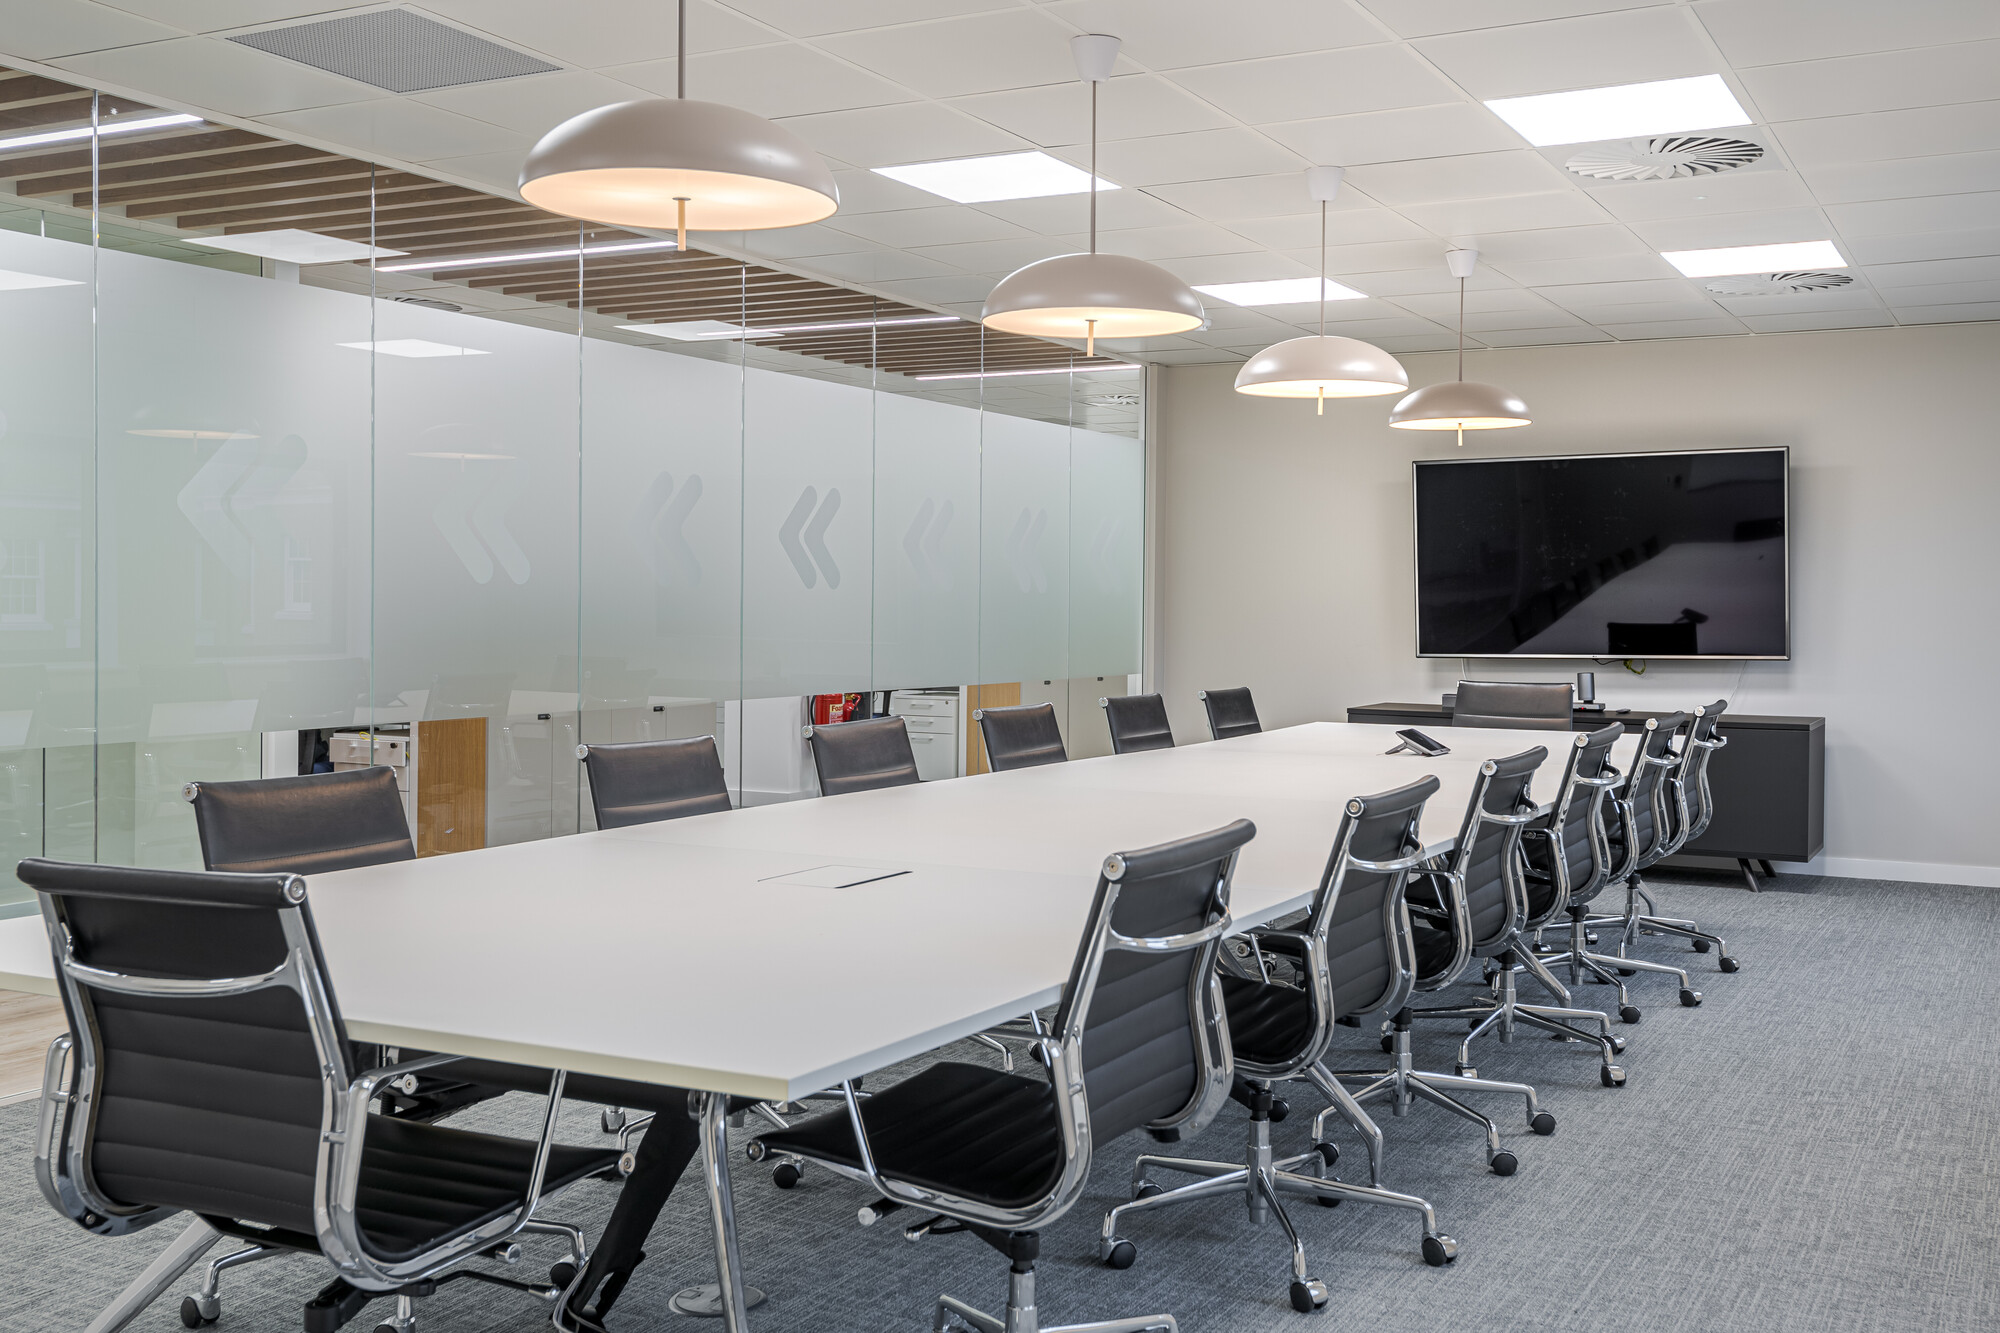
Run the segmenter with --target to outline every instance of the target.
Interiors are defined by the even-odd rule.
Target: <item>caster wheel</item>
[[[1623,1037],[1613,1036],[1609,1040],[1614,1054],[1623,1054],[1627,1047],[1627,1042]]]
[[[1340,1154],[1337,1145],[1326,1141],[1315,1142],[1313,1147],[1319,1154],[1324,1165],[1329,1168],[1337,1164]]]
[[[1269,1116],[1271,1123],[1281,1123],[1289,1117],[1290,1109],[1289,1103],[1285,1098],[1273,1097]]]
[[[774,1185],[778,1188],[788,1190],[794,1188],[799,1182],[803,1174],[796,1164],[789,1162],[781,1162],[773,1168],[772,1177]]]
[[[1550,1112],[1540,1111],[1530,1120],[1530,1128],[1535,1134],[1546,1137],[1552,1135],[1556,1130],[1556,1119]]]
[[[626,1123],[626,1117],[622,1109],[612,1108],[604,1108],[600,1114],[600,1124],[602,1131],[607,1134],[615,1134],[621,1131]]]
[[[1294,1280],[1290,1286],[1290,1294],[1291,1302],[1295,1310],[1304,1313],[1314,1312],[1322,1308],[1328,1300],[1328,1291],[1324,1284],[1316,1279],[1308,1279],[1304,1281]]]
[[[1508,1151],[1503,1150],[1491,1155],[1489,1162],[1490,1168],[1494,1174],[1502,1176],[1512,1176],[1518,1168],[1518,1161],[1514,1154]]]
[[[1620,976],[1628,978],[1636,975],[1637,970],[1629,968],[1618,968],[1617,971]]]
[[[1390,1035],[1385,1034],[1381,1037],[1380,1042],[1381,1050],[1385,1053],[1392,1053],[1394,1048],[1393,1039]]]
[[[1626,1075],[1620,1066],[1608,1065],[1600,1067],[1600,1078],[1603,1085],[1608,1088],[1623,1087],[1626,1082]]]
[[[617,1169],[621,1177],[629,1177],[636,1169],[636,1154],[628,1150],[620,1155],[617,1164]]]
[[[1700,1006],[1702,999],[1700,992],[1684,987],[1680,992],[1680,1002],[1683,1007],[1691,1008]]]
[[[1630,1004],[1622,1005],[1619,1011],[1620,1020],[1627,1024],[1635,1024],[1639,1022],[1642,1016],[1641,1010]]]
[[[204,1314],[199,1301],[191,1296],[183,1299],[179,1311],[180,1320],[187,1329],[197,1329],[214,1322],[219,1316],[219,1301],[215,1312]]]
[[[1447,1236],[1428,1236],[1423,1237],[1422,1248],[1424,1261],[1429,1265],[1435,1267],[1442,1267],[1454,1261],[1458,1253],[1458,1246],[1455,1240]]]
[[[1740,963],[1736,958],[1726,956],[1719,959],[1720,970],[1726,973],[1736,973],[1740,968]]]
[[[1115,1270],[1130,1269],[1136,1260],[1136,1247],[1129,1241],[1117,1240],[1105,1251],[1103,1260],[1106,1265]]]
[[[1315,1201],[1321,1207],[1330,1209],[1339,1207],[1343,1200],[1337,1196],[1315,1194]]]
[[[551,1266],[549,1273],[550,1284],[566,1291],[577,1276],[577,1267],[568,1261],[561,1261]]]
[[[1153,1197],[1165,1192],[1163,1188],[1151,1182],[1143,1182],[1136,1187],[1133,1195],[1134,1199],[1143,1199]]]
[[[1472,1018],[1467,1020],[1467,1027],[1468,1031],[1476,1030],[1484,1019],[1478,1018]]]
[[[1706,953],[1710,951],[1710,942],[1704,939],[1695,939],[1690,943],[1693,951],[1699,953]]]

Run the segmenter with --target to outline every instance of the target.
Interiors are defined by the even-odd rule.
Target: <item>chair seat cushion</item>
[[[526,1188],[536,1149],[536,1142],[375,1115],[368,1119],[356,1202],[359,1224],[366,1242],[381,1260],[399,1261],[510,1212]],[[617,1149],[553,1146],[542,1184],[545,1194],[617,1165]]]
[[[933,1066],[860,1102],[876,1168],[887,1178],[1001,1207],[1025,1207],[1047,1197],[1061,1175],[1062,1151],[1054,1092],[1047,1083],[974,1065],[946,1061]],[[767,1152],[792,1153],[856,1169],[861,1166],[846,1108],[841,1108],[758,1137]]]
[[[1232,1048],[1237,1058],[1265,1066],[1290,1064],[1302,1054],[1313,1035],[1312,1009],[1304,990],[1224,973],[1220,974]]]

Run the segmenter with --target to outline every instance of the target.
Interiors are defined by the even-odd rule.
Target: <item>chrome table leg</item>
[[[710,1208],[718,1281],[714,1296],[699,1288],[678,1293],[674,1299],[689,1298],[684,1309],[689,1313],[704,1312],[711,1299],[727,1333],[748,1333],[747,1308],[763,1299],[761,1291],[754,1295],[744,1284],[736,1238],[733,1199],[728,1168],[728,1095],[709,1091],[701,1096],[700,1139],[704,1181]]]

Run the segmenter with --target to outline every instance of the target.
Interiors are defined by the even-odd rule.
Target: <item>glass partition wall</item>
[[[130,109],[93,95],[71,113],[98,136],[0,153],[0,334],[0,830],[9,852],[164,867],[200,864],[185,784],[381,764],[395,767],[421,854],[428,856],[593,828],[577,744],[715,735],[740,803],[798,800],[816,790],[803,730],[813,720],[903,714],[927,780],[984,771],[971,711],[982,705],[1052,701],[1075,756],[1107,751],[1097,697],[1130,689],[1140,665],[1145,471],[1140,373],[932,314],[717,257],[549,219],[506,199],[467,203],[468,222],[435,243],[405,218],[415,179],[365,167],[200,203],[203,160],[109,132]],[[200,243],[287,226],[405,253],[306,266],[205,247]],[[5,876],[0,915],[27,909],[26,893]]]

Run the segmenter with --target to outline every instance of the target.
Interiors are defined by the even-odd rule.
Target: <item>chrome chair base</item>
[[[1421,1214],[1421,1250],[1426,1263],[1441,1267],[1457,1258],[1458,1243],[1438,1230],[1433,1207],[1424,1199],[1379,1187],[1379,1179],[1370,1187],[1340,1181],[1327,1174],[1338,1153],[1316,1133],[1314,1150],[1289,1158],[1275,1159],[1270,1138],[1272,1094],[1268,1085],[1253,1082],[1245,1164],[1154,1155],[1138,1156],[1133,1170],[1133,1199],[1106,1212],[1098,1257],[1114,1269],[1129,1268],[1136,1259],[1136,1245],[1119,1235],[1120,1221],[1129,1214],[1207,1198],[1241,1194],[1255,1226],[1276,1218],[1291,1246],[1290,1297],[1301,1313],[1322,1308],[1328,1296],[1324,1283],[1309,1275],[1303,1242],[1283,1203],[1283,1194],[1303,1195],[1328,1208],[1349,1200],[1403,1208]],[[1196,1182],[1164,1191],[1147,1177],[1158,1170],[1197,1176]],[[1370,1161],[1379,1162],[1379,1150],[1373,1150]],[[1371,1145],[1380,1145],[1378,1130]]]
[[[1334,1071],[1317,1070],[1313,1081],[1318,1085],[1320,1073],[1329,1079],[1364,1084],[1351,1098],[1358,1105],[1379,1097],[1389,1097],[1393,1116],[1406,1116],[1411,1105],[1418,1100],[1430,1102],[1482,1127],[1486,1136],[1488,1165],[1496,1175],[1511,1175],[1519,1168],[1516,1155],[1502,1147],[1497,1126],[1491,1119],[1446,1091],[1504,1093],[1525,1098],[1528,1127],[1542,1137],[1555,1133],[1556,1117],[1540,1108],[1535,1091],[1530,1085],[1479,1078],[1475,1075],[1446,1074],[1415,1069],[1410,1046],[1411,1010],[1397,1014],[1388,1047],[1396,1062],[1390,1070]],[[1321,1121],[1315,1121],[1316,1139]]]
[[[1417,1019],[1459,1018],[1470,1021],[1470,1028],[1458,1051],[1456,1073],[1466,1077],[1479,1076],[1471,1055],[1471,1042],[1492,1030],[1503,1043],[1511,1043],[1518,1025],[1543,1029],[1561,1040],[1596,1045],[1601,1057],[1600,1079],[1606,1088],[1624,1086],[1627,1074],[1613,1060],[1626,1049],[1625,1039],[1612,1035],[1609,1017],[1602,1012],[1569,1007],[1570,994],[1528,949],[1517,949],[1501,957],[1491,980],[1493,1000],[1477,1005],[1415,1010]],[[1516,969],[1529,971],[1561,1004],[1556,1006],[1528,1004],[1517,999]]]
[[[1178,1333],[1178,1323],[1171,1314],[1159,1314],[1049,1327],[1041,1326],[1035,1300],[1035,1262],[1039,1252],[1039,1238],[1033,1233],[995,1234],[980,1228],[969,1228],[1011,1256],[1007,1302],[1003,1316],[993,1316],[949,1295],[941,1295],[936,1303],[933,1327],[934,1333],[1153,1333]],[[913,1230],[921,1232],[929,1223]]]

